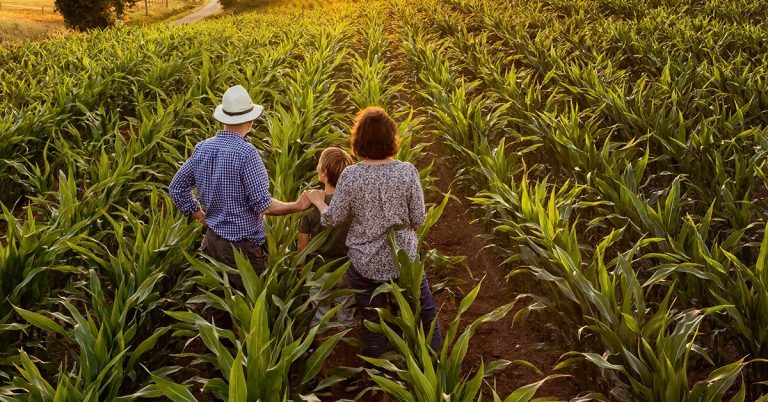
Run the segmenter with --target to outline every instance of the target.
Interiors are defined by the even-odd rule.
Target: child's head
[[[349,166],[353,163],[351,156],[342,149],[334,147],[329,147],[321,153],[318,165],[317,170],[321,183],[335,187],[337,184],[339,177],[345,168]]]

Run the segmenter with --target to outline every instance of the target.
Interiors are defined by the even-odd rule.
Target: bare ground
[[[194,23],[202,20],[218,12],[223,8],[219,1],[220,0],[211,0],[198,10],[179,19],[174,22],[177,24]]]
[[[439,249],[446,255],[466,255],[468,270],[463,267],[455,267],[443,273],[465,283],[456,288],[456,300],[449,300],[447,295],[437,295],[438,305],[442,305],[441,320],[443,326],[447,326],[446,319],[453,317],[460,298],[482,280],[481,290],[471,307],[464,315],[461,325],[467,325],[484,314],[513,301],[521,293],[530,293],[533,282],[507,282],[506,277],[510,268],[501,265],[501,259],[490,250],[479,236],[486,233],[482,224],[475,222],[469,209],[469,202],[463,194],[456,194],[459,201],[453,200],[448,204],[441,219],[430,232],[426,247]],[[532,317],[512,325],[514,312],[525,305],[522,300],[507,317],[499,321],[482,325],[470,343],[470,348],[465,364],[467,369],[479,368],[481,360],[486,364],[494,360],[502,359],[511,361],[524,360],[531,363],[543,371],[544,376],[520,365],[511,365],[495,376],[496,389],[502,399],[519,387],[541,380],[548,374],[563,351],[557,350],[548,331]],[[568,378],[558,378],[547,382],[540,388],[537,395],[569,399],[579,393],[575,383]],[[445,193],[449,190],[454,177],[453,172],[437,158],[435,165],[436,186]],[[439,156],[440,148],[432,145],[433,149]],[[433,283],[444,278],[430,278]]]

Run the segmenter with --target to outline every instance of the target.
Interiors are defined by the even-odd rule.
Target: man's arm
[[[262,211],[264,215],[273,216],[280,216],[287,215],[303,211],[309,208],[312,204],[304,192],[297,201],[288,203],[272,198],[270,206],[266,210]]]
[[[278,216],[286,215],[303,211],[309,208],[311,204],[304,194],[295,202],[284,202],[271,197],[269,190],[269,178],[263,162],[257,152],[255,151],[245,163],[241,176],[242,181],[245,187],[248,206],[254,211],[263,215]]]
[[[260,214],[265,212],[270,208],[274,201],[269,192],[269,178],[263,162],[257,152],[254,149],[253,153],[245,163],[241,175],[241,179],[245,189],[246,199],[247,206],[253,211]]]
[[[194,172],[192,164],[192,158],[190,158],[180,169],[174,177],[171,182],[168,189],[170,195],[174,203],[181,212],[185,215],[190,216],[203,223],[205,219],[205,213],[202,209],[200,204],[197,199],[193,196],[192,191],[195,185]]]

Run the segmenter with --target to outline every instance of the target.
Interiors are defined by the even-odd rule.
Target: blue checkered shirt
[[[197,145],[192,155],[175,175],[169,186],[169,192],[175,204],[184,215],[189,215],[201,209],[201,202],[206,215],[206,223],[209,229],[220,236],[233,242],[247,239],[261,245],[266,242],[266,231],[262,212],[270,206],[269,180],[266,169],[257,149],[253,145],[236,133],[228,131],[219,131],[216,136],[203,141]],[[196,187],[199,193],[199,201],[194,196],[192,190]]]

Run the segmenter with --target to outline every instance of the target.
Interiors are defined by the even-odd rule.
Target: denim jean
[[[363,319],[375,323],[379,323],[379,317],[374,308],[390,308],[390,296],[386,294],[380,294],[372,298],[373,293],[383,282],[369,279],[362,276],[351,266],[346,273],[347,284],[353,289],[362,291],[355,295],[357,308]],[[421,284],[420,304],[421,308],[420,318],[422,327],[426,334],[436,317],[438,312],[425,274]],[[360,330],[363,347],[363,355],[370,357],[380,357],[389,349],[389,343],[384,334],[372,332],[364,326]],[[433,349],[437,349],[442,346],[443,340],[439,324],[436,321],[435,330],[430,343]]]

